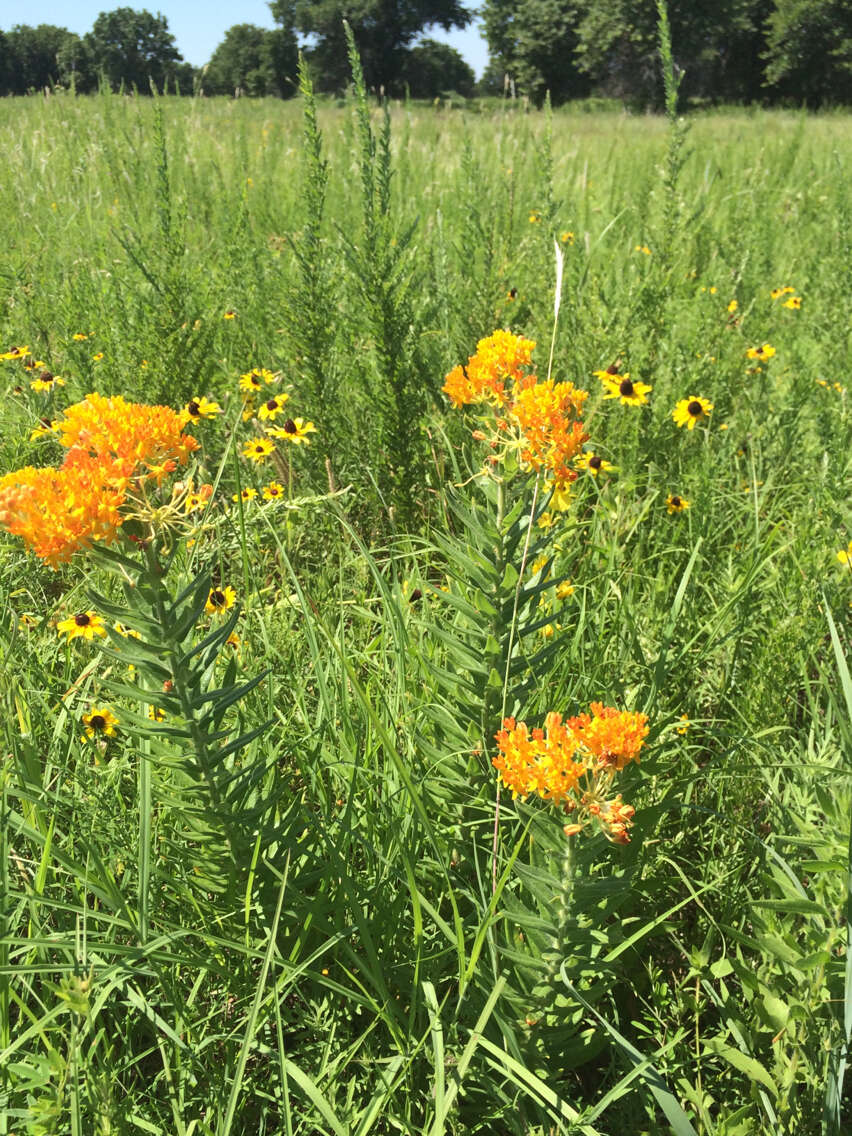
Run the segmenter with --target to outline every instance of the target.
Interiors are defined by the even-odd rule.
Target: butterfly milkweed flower
[[[59,634],[64,634],[69,642],[77,638],[82,638],[91,641],[98,637],[106,637],[107,631],[102,619],[95,611],[89,610],[76,614],[56,624],[56,629]]]
[[[690,507],[690,502],[681,496],[674,494],[668,494],[666,501],[667,511],[669,515],[682,512]]]
[[[85,734],[83,740],[95,741],[101,738],[115,737],[118,719],[108,707],[93,707],[89,713],[82,716],[82,721],[85,728]]]
[[[275,450],[274,443],[268,439],[264,438],[250,440],[245,443],[242,451],[242,455],[255,463],[259,464],[265,461]]]
[[[507,402],[507,384],[519,382],[524,376],[529,365],[535,342],[502,330],[497,330],[490,336],[478,341],[476,355],[469,357],[467,366],[459,365],[446,375],[443,390],[456,408],[481,403],[502,406]]]
[[[631,381],[629,373],[621,375],[604,372],[595,372],[605,389],[604,399],[618,399],[623,405],[638,406],[647,405],[647,396],[653,388],[647,384]]]
[[[770,343],[765,343],[761,346],[749,348],[746,353],[747,358],[752,360],[765,361],[776,355],[776,350]]]
[[[130,403],[119,396],[109,398],[92,393],[84,400],[66,409],[58,419],[32,433],[53,432],[67,452],[61,467],[23,468],[0,477],[0,523],[32,548],[36,555],[54,568],[70,559],[74,552],[98,543],[111,544],[124,520],[121,510],[135,478],[141,484],[150,477],[159,483],[165,474],[186,463],[199,442],[182,431],[181,415],[167,407]]]
[[[223,588],[215,588],[211,589],[205,606],[205,611],[209,614],[217,614],[222,613],[232,608],[236,602],[237,596],[234,588],[230,585]]]
[[[508,717],[496,736],[498,754],[492,761],[502,783],[518,798],[534,794],[576,816],[581,823],[568,826],[571,832],[580,831],[586,821],[593,820],[610,840],[627,844],[634,810],[622,802],[620,795],[610,799],[609,794],[616,773],[633,761],[637,762],[648,732],[647,717],[639,712],[622,711],[593,702],[589,712],[564,720],[560,714],[551,711],[545,718],[544,728],[529,729],[526,723]]]
[[[714,407],[705,397],[691,396],[678,401],[671,415],[679,427],[685,426],[689,430],[693,430],[696,424],[709,416]]]
[[[284,440],[292,444],[300,444],[309,445],[311,441],[308,435],[317,431],[313,421],[306,421],[301,418],[287,420],[281,427],[267,428],[267,432],[273,437]]]

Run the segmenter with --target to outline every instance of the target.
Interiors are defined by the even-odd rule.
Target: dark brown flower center
[[[290,434],[294,434],[298,433],[298,429],[295,423],[292,419],[288,419],[284,424],[283,428],[286,433]]]
[[[226,605],[226,597],[223,591],[219,590],[212,590],[210,596],[210,601],[213,605],[218,607]]]
[[[618,375],[618,367],[615,365],[611,365],[606,369],[606,373],[612,375]]]
[[[102,731],[106,725],[106,720],[104,716],[99,714],[95,714],[90,717],[89,722],[89,727],[95,731]]]
[[[199,403],[193,400],[188,403],[187,408],[188,413],[193,417],[199,416],[200,412],[200,407]]]
[[[692,417],[700,417],[703,412],[702,404],[697,400],[693,400],[688,403],[687,410]]]
[[[85,627],[90,625],[91,619],[87,613],[80,613],[74,616],[75,624],[79,627]]]
[[[671,503],[673,507],[678,508],[681,506],[682,502],[680,496],[674,495],[671,499]]]
[[[598,470],[601,468],[602,462],[602,458],[594,454],[589,460],[588,464],[591,469]]]
[[[49,370],[45,370],[40,373],[39,378],[41,381],[46,382],[53,380],[54,376]]]
[[[634,393],[634,386],[631,380],[627,379],[623,379],[619,386],[619,393],[625,397],[631,397]]]
[[[272,398],[266,402],[266,410],[273,411],[278,409],[278,402],[276,398]]]

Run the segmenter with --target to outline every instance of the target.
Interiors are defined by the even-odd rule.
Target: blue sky
[[[251,23],[267,27],[274,26],[266,0],[244,0],[236,3],[231,0],[72,0],[29,0],[25,3],[15,4],[4,4],[0,25],[5,30],[18,23],[33,25],[45,23],[63,26],[79,34],[88,31],[99,13],[123,6],[162,12],[184,58],[196,66],[207,62],[227,28],[237,23]],[[480,76],[487,61],[487,48],[475,25],[466,30],[448,33],[439,28],[429,33],[432,38],[452,44]]]

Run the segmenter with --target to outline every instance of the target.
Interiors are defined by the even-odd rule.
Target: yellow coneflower
[[[285,405],[289,400],[289,394],[282,392],[263,402],[258,411],[258,419],[273,421],[282,411]]]
[[[639,382],[634,382],[630,379],[630,375],[627,373],[623,376],[607,374],[606,378],[598,375],[605,389],[604,399],[618,399],[623,405],[640,406],[647,404],[647,395],[653,389],[650,385]]]
[[[306,422],[303,418],[287,419],[281,428],[269,428],[267,431],[271,436],[285,440],[293,444],[310,444],[310,439],[307,435],[317,431],[313,421]]]
[[[31,381],[30,385],[32,390],[41,392],[53,390],[56,387],[66,385],[65,380],[49,371],[44,369],[36,380]]]
[[[245,503],[254,499],[257,495],[257,490],[251,487],[245,487],[240,492],[240,494],[233,494],[232,500],[235,502],[241,500]]]
[[[244,445],[241,455],[257,463],[262,463],[274,452],[275,448],[274,443],[265,438],[249,440]]]
[[[228,585],[223,588],[215,588],[211,589],[205,606],[205,611],[209,614],[216,614],[224,612],[233,607],[237,598],[235,590],[232,586]]]
[[[223,412],[218,403],[209,400],[204,396],[191,399],[186,405],[181,413],[181,424],[185,425],[191,422],[195,422],[211,418]]]
[[[679,513],[689,508],[690,504],[688,500],[676,494],[669,494],[666,499],[667,512],[670,514]]]
[[[83,638],[90,641],[96,637],[106,637],[106,629],[102,619],[94,610],[81,612],[58,623],[55,628],[59,634],[64,634],[69,642],[77,638]]]
[[[672,416],[676,424],[680,427],[685,426],[689,430],[693,430],[696,424],[709,416],[713,409],[713,404],[705,398],[697,396],[690,396],[679,401],[672,412]]]
[[[85,735],[83,740],[89,740],[93,741],[99,738],[112,737],[116,735],[117,718],[108,707],[93,707],[89,713],[82,716],[82,721],[85,728]]]
[[[613,468],[612,464],[593,452],[588,452],[579,455],[574,462],[576,468],[587,471],[596,478],[599,472],[610,472]]]

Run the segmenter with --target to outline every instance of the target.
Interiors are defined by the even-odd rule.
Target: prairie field
[[[349,100],[315,101],[306,77],[298,100],[100,96],[0,99],[0,382],[0,654],[0,1133],[203,1136],[274,1134],[808,1136],[852,1129],[846,1051],[852,1028],[852,686],[848,666],[852,579],[852,418],[849,401],[852,132],[849,115],[718,109],[689,117],[635,116],[589,104],[534,112],[517,103],[376,106],[357,85]]]

